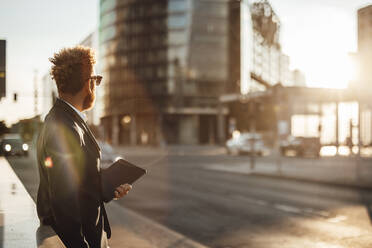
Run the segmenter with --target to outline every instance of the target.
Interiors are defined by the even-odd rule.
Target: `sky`
[[[98,22],[98,0],[80,0],[76,1],[72,0],[0,0],[0,39],[6,39],[7,43],[7,77],[6,81],[7,87],[7,97],[0,100],[0,121],[5,119],[8,125],[20,119],[34,117],[34,102],[33,98],[35,70],[37,70],[38,82],[41,86],[41,77],[49,71],[51,65],[47,58],[52,57],[54,53],[62,48],[75,45],[82,41],[85,37],[95,30]],[[13,95],[16,91],[18,95],[18,99],[16,103],[13,102]]]
[[[41,83],[41,77],[49,72],[50,66],[49,57],[62,48],[72,46],[78,43],[94,30],[98,22],[98,0],[81,0],[77,1],[69,0],[0,0],[0,39],[7,39],[7,97],[0,102],[0,120],[6,120],[7,124],[13,123],[19,119],[32,117],[34,113],[33,97],[35,70],[37,71],[39,85]],[[357,9],[368,4],[372,4],[372,0],[269,0],[281,21],[281,30],[280,39],[283,52],[290,56],[291,68],[297,68],[305,73],[308,86],[315,87],[333,87],[342,88],[347,86],[348,79],[352,74],[351,67],[348,61],[348,53],[357,51],[357,17],[356,13]],[[13,97],[14,92],[18,92],[18,101],[14,104]]]
[[[372,1],[359,0],[269,0],[274,10],[281,20],[281,30],[280,39],[283,52],[290,56],[291,65],[292,69],[297,68],[306,73],[305,74],[308,87],[319,87],[342,88],[347,87],[348,81],[353,78],[355,70],[350,60],[349,53],[357,51],[357,10],[360,8],[372,3]]]

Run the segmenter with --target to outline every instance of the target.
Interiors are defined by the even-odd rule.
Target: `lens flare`
[[[53,167],[53,163],[51,157],[46,157],[44,163],[44,165],[48,168],[52,168]]]

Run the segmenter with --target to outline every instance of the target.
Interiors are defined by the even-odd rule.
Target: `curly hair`
[[[65,93],[69,93],[74,95],[80,91],[83,88],[84,84],[91,74],[93,69],[93,65],[96,63],[94,50],[92,48],[81,46],[78,46],[70,48],[63,48],[59,53],[55,53],[53,57],[48,59],[53,64],[51,68],[51,73],[52,77],[56,82],[57,87],[59,92]]]

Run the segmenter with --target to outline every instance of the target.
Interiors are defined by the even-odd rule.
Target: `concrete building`
[[[296,69],[292,71],[291,70],[292,76],[292,82],[293,86],[304,87],[306,86],[306,80],[305,76],[300,70]]]
[[[0,40],[0,100],[4,97],[6,96],[6,40]]]
[[[239,1],[227,0],[212,1],[208,0],[153,0],[139,1],[125,0],[121,1],[109,0],[100,0],[99,51],[104,84],[102,86],[104,107],[101,120],[104,126],[106,140],[114,144],[132,145],[147,144],[202,144],[224,142],[228,111],[227,107],[221,107],[219,101],[220,95],[231,94],[238,94],[265,90],[268,86],[277,84],[292,85],[292,75],[289,69],[289,57],[282,53],[279,43],[279,19],[272,10],[269,16],[263,9],[270,5],[265,0],[258,4],[252,4],[246,0]],[[259,20],[263,18],[269,18],[271,22]]]
[[[290,60],[289,56],[283,53],[278,45],[270,45],[265,42],[264,39],[260,33],[254,30],[253,39],[253,60],[252,73],[261,78],[270,85],[274,85],[280,83],[284,86],[294,86],[293,73],[290,69]],[[252,91],[259,90],[265,90],[265,87],[262,85],[257,87]],[[296,72],[301,73],[298,69]]]
[[[370,85],[372,85],[372,74],[370,69],[372,66],[372,8],[372,4],[360,9],[357,11],[358,17],[358,52],[356,58],[358,69],[357,78],[353,85],[358,88],[363,88],[367,90],[371,89]]]
[[[41,94],[41,107],[40,112],[41,120],[44,121],[45,117],[49,111],[52,107],[58,95],[58,93],[55,81],[52,78],[49,72],[45,74],[44,75],[41,80],[42,81]]]
[[[259,1],[252,4],[252,16],[254,32],[253,33],[253,60],[252,73],[257,77],[261,79],[271,86],[279,83],[285,86],[293,86],[293,75],[290,69],[290,60],[289,56],[283,53],[279,42],[280,30],[280,21],[278,16],[276,15],[268,1]],[[253,81],[252,84],[252,91],[264,91],[267,87],[261,83]]]
[[[226,123],[228,127],[226,134],[229,138],[234,130],[271,133],[275,132],[278,123],[288,126],[288,120],[276,119],[274,92],[279,88],[297,85],[305,85],[305,79],[300,71],[292,71],[290,68],[290,60],[289,56],[283,53],[279,42],[280,32],[280,21],[278,17],[267,0],[253,2],[250,6],[253,31],[252,34],[252,48],[251,52],[252,56],[251,77],[248,94],[244,95],[237,91],[233,94],[225,94],[219,98],[222,105],[228,106],[229,112]],[[243,42],[239,38],[237,42]]]

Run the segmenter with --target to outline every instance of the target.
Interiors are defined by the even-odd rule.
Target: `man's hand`
[[[115,198],[118,199],[123,197],[128,194],[128,193],[132,188],[133,187],[129,184],[123,184],[125,185],[120,185],[120,186],[116,188],[115,193]]]

